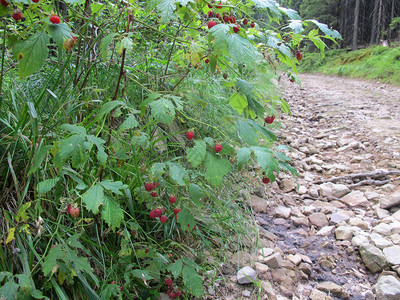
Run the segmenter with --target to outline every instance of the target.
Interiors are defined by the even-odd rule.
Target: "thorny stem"
[[[3,41],[2,51],[1,66],[0,83],[0,108],[1,110],[2,102],[2,90],[4,71],[4,67],[5,53],[6,47],[5,43],[6,37],[6,21],[3,22],[4,26],[4,30]]]
[[[126,48],[124,48],[122,54],[122,58],[119,77],[117,83],[114,94],[113,101],[117,100],[120,85],[122,77],[125,74],[124,69],[126,53]],[[108,148],[110,144],[111,140],[111,133],[114,121],[114,119],[113,115],[114,109],[111,113],[111,118],[109,126],[109,131],[106,144],[106,152],[109,157],[109,152]],[[125,32],[127,33],[129,32],[130,20],[130,10],[128,9],[127,17],[127,23]],[[104,168],[102,167],[100,171],[99,177],[99,181],[101,181],[103,176]],[[129,9],[129,3],[127,3],[127,9],[128,7]]]

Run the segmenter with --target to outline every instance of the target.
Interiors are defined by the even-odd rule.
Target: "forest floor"
[[[400,299],[400,207],[400,88],[375,82],[337,77],[301,74],[302,86],[287,82],[281,83],[284,97],[291,107],[293,115],[282,117],[284,125],[278,132],[282,142],[291,148],[289,155],[300,176],[296,179],[282,173],[272,185],[257,187],[243,197],[254,210],[259,227],[262,246],[258,254],[241,252],[233,254],[231,258],[231,267],[224,268],[220,275],[221,281],[209,282],[210,299],[369,299]],[[251,266],[257,273],[256,284],[237,285],[237,270],[244,266]]]

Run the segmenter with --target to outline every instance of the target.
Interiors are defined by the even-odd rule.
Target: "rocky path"
[[[256,271],[260,289],[250,285],[241,286],[243,297],[267,299],[378,299],[383,300],[400,299],[400,99],[400,89],[379,83],[318,75],[302,75],[302,86],[283,84],[283,93],[293,112],[292,116],[282,116],[285,127],[280,129],[280,135],[291,150],[290,155],[300,175],[297,181],[283,174],[270,188],[248,195],[247,200],[257,213],[256,217],[260,227],[260,238],[264,247],[253,261],[252,267]]]

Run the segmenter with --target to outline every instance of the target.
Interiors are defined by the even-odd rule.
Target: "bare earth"
[[[292,148],[288,154],[299,173],[297,180],[282,173],[274,184],[266,186],[261,184],[245,199],[255,212],[260,229],[260,239],[269,257],[260,256],[260,252],[249,254],[249,259],[238,260],[236,255],[232,260],[241,261],[235,268],[221,275],[231,281],[230,290],[214,287],[218,295],[210,298],[217,299],[309,299],[400,299],[400,174],[400,88],[375,82],[318,75],[301,75],[302,87],[286,81],[282,83],[284,97],[292,109],[292,116],[280,116],[284,125],[273,124],[283,143]],[[257,272],[258,287],[252,284],[240,285],[232,283],[236,281],[236,271],[245,265],[250,266]],[[386,286],[377,280],[382,276],[392,283]],[[241,257],[247,256],[240,252]]]

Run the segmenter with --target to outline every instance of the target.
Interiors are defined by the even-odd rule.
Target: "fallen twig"
[[[312,183],[316,184],[330,182],[336,182],[349,179],[353,180],[358,178],[369,177],[377,177],[393,175],[400,175],[400,171],[380,171],[376,172],[364,173],[353,174],[343,175],[345,176],[334,177],[327,179],[319,180]]]

